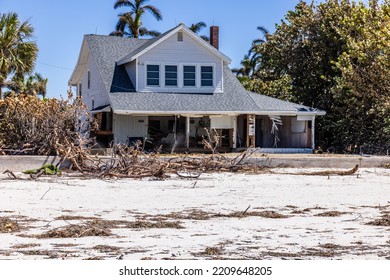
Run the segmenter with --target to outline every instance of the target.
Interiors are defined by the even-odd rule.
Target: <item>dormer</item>
[[[124,65],[129,76],[137,92],[159,92],[188,93],[201,93],[210,94],[223,92],[223,67],[230,64],[231,60],[223,54],[216,48],[195,34],[183,24],[180,25],[149,41],[121,59],[117,61],[117,65]],[[215,27],[211,27],[213,42],[218,42],[218,31]]]

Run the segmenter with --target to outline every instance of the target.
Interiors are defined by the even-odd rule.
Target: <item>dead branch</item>
[[[351,169],[346,171],[334,170],[330,170],[311,172],[304,172],[294,173],[297,175],[317,176],[327,176],[331,175],[346,176],[355,174],[358,171],[359,165],[356,165],[355,167]]]
[[[7,169],[7,170],[3,172],[3,174],[7,174],[10,178],[14,179],[18,179],[18,177],[11,171]]]

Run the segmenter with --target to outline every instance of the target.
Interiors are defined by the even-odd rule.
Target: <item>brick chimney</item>
[[[210,44],[216,48],[217,49],[219,49],[219,26],[211,26],[210,29]]]

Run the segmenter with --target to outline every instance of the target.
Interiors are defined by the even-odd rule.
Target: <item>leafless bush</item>
[[[95,123],[83,104],[80,99],[74,99],[70,96],[66,99],[46,99],[42,100],[35,96],[26,96],[20,95],[16,97],[11,96],[3,100],[0,100],[0,153],[7,154],[40,155],[58,155],[66,157],[71,153],[71,150],[77,148],[80,153],[89,143],[89,131],[96,128]]]

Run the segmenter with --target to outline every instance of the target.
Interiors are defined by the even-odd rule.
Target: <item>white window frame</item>
[[[216,86],[216,64],[214,63],[210,64],[199,64],[199,87],[202,88],[215,88]],[[202,79],[201,74],[201,67],[203,66],[208,67],[212,67],[212,73],[213,77],[212,82],[212,86],[202,86],[201,83]]]
[[[192,63],[182,63],[180,68],[181,72],[181,78],[182,88],[199,88],[199,85],[198,80],[199,76],[198,65],[200,64]],[[194,66],[195,68],[195,86],[185,86],[184,83],[184,67],[186,67],[187,66]]]
[[[205,90],[215,89],[217,85],[216,81],[217,75],[216,63],[187,63],[163,62],[165,63],[150,61],[146,61],[142,63],[144,70],[144,87],[147,91],[147,89],[159,89],[164,90],[175,89],[175,90],[179,89],[183,89],[194,90],[194,89]],[[147,69],[148,65],[159,65],[159,85],[147,85]],[[201,86],[201,66],[207,66],[212,67],[213,71],[213,86]],[[177,86],[171,86],[165,84],[165,66],[177,66]],[[184,86],[184,66],[195,66],[195,86]]]
[[[180,76],[181,78],[180,71],[180,65],[176,63],[166,63],[162,65],[163,69],[164,69],[163,73],[162,78],[164,82],[164,87],[167,88],[179,88],[180,86]],[[168,66],[176,66],[177,68],[177,84],[176,86],[172,85],[166,85],[166,72],[165,67]]]
[[[162,82],[162,72],[164,71],[161,71],[163,67],[165,66],[160,63],[147,62],[146,64],[145,62],[145,88],[161,88]],[[148,71],[147,70],[148,66],[156,66],[158,65],[159,67],[159,85],[148,85],[148,79],[147,75]]]

